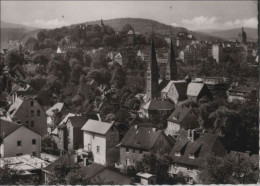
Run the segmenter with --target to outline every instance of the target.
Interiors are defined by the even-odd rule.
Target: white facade
[[[1,152],[0,150],[1,157],[10,157],[24,154],[35,155],[36,157],[40,157],[41,147],[41,135],[23,126],[21,126],[13,132],[3,139],[3,143],[1,145]],[[35,140],[35,142],[32,141]],[[17,144],[20,143],[20,145]]]
[[[200,182],[199,181],[198,177],[199,171],[198,169],[195,169],[189,166],[172,165],[171,165],[169,169],[169,175],[172,176],[176,174],[181,173],[185,176],[189,178],[187,181],[187,183],[192,184],[195,182],[196,183]]]
[[[176,132],[180,130],[180,124],[175,123],[171,121],[168,121],[167,124],[167,128],[165,130],[165,134],[168,135],[172,135],[176,133]]]
[[[222,45],[217,44],[213,44],[212,47],[212,55],[214,59],[215,59],[217,63],[220,63],[222,61],[223,49]]]
[[[84,141],[84,150],[88,151],[92,151],[93,159],[94,157],[94,162],[100,164],[105,165],[106,163],[106,137],[107,136],[98,134],[85,131],[84,132],[84,137],[83,135]]]

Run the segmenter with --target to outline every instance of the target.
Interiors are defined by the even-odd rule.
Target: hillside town
[[[121,31],[116,31],[102,19],[96,24],[79,24],[68,27],[38,31],[35,37],[30,37],[25,42],[11,41],[1,49],[0,80],[0,185],[26,184],[103,185],[213,184],[256,184],[259,178],[259,140],[258,107],[259,98],[258,75],[259,47],[257,42],[247,38],[246,28],[242,27],[235,40],[200,40],[190,33],[170,26],[168,33],[160,33],[153,30],[144,34],[126,22]]]

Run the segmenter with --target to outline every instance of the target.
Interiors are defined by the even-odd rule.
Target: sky
[[[242,26],[246,27],[257,28],[257,1],[248,0],[246,1],[190,1],[181,1],[40,1],[36,2],[30,1],[1,1],[1,20],[5,22],[23,24],[29,26],[44,28],[55,28],[83,22],[99,20],[102,18],[104,20],[116,18],[123,18],[127,17],[138,18],[146,18],[161,22],[170,25],[187,28],[191,30],[226,29],[236,28]]]

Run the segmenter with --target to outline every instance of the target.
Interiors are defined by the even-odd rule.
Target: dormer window
[[[178,152],[175,152],[175,156],[179,156],[180,157],[181,156],[181,152],[180,151],[176,151]]]
[[[190,160],[191,159],[195,159],[195,154],[191,153],[189,155]]]

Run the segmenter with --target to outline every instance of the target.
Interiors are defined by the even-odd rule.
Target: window
[[[31,127],[34,127],[34,121],[32,119],[31,123]]]
[[[91,151],[91,144],[88,144],[88,150]]]
[[[190,159],[195,159],[195,155],[192,153],[190,153],[189,156]]]
[[[193,167],[189,165],[188,165],[187,169],[188,171],[192,171],[193,169]]]
[[[142,150],[141,151],[140,149],[139,154],[142,154]]]
[[[32,152],[32,156],[36,156],[36,152]]]
[[[22,146],[22,142],[21,141],[17,141],[17,146]]]
[[[31,101],[31,106],[34,106],[34,101]]]
[[[31,117],[34,117],[34,110],[31,110]]]
[[[100,151],[100,146],[97,146],[97,153],[101,152]]]
[[[176,153],[175,151],[175,156],[181,156],[181,154],[178,150]]]
[[[133,149],[133,153],[135,153],[135,149]]]
[[[126,152],[129,152],[129,148],[126,148]]]
[[[22,156],[24,154],[22,153],[17,153],[16,156]]]
[[[32,139],[32,145],[36,145],[36,139]]]
[[[94,140],[95,135],[94,132],[92,135],[92,136]]]
[[[113,134],[110,135],[111,142],[115,142],[115,135]]]
[[[26,121],[26,127],[29,127],[29,121]]]
[[[37,116],[40,116],[40,110],[37,110]]]

